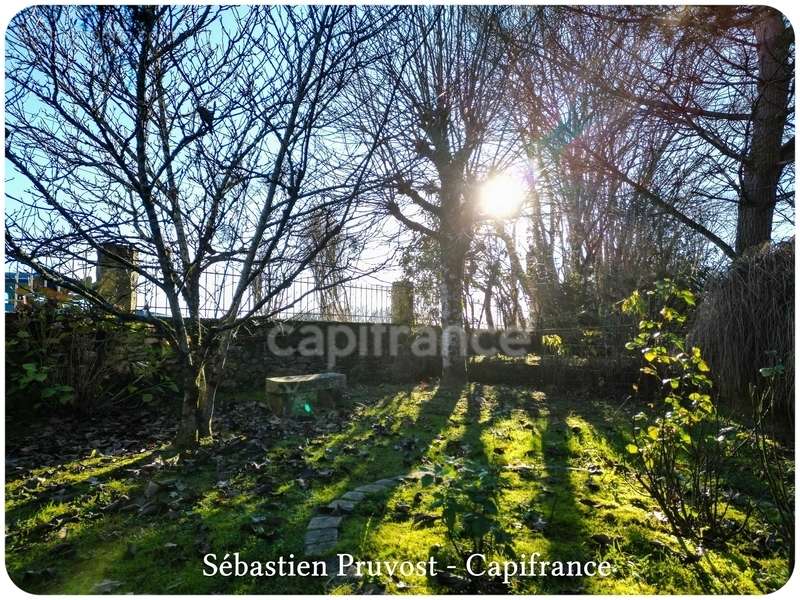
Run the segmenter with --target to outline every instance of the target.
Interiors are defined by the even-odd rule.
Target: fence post
[[[139,254],[132,246],[120,244],[108,243],[101,246],[103,250],[97,252],[97,266],[96,271],[98,292],[121,311],[130,312],[136,310],[136,287],[138,280],[138,273],[122,265],[110,255],[116,256],[131,263],[136,263]]]
[[[397,325],[412,325],[414,320],[413,284],[405,280],[392,282],[391,295],[391,323]]]

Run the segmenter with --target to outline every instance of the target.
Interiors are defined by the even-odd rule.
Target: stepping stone
[[[374,481],[374,485],[380,485],[389,488],[396,486],[398,482],[397,481],[396,479],[382,479],[375,482]]]
[[[311,519],[307,527],[307,530],[312,530],[333,528],[337,528],[342,520],[342,517],[332,516],[319,516]]]
[[[342,516],[319,515],[312,518],[307,527],[304,540],[305,544],[305,555],[310,556],[320,556],[332,550],[338,542],[339,527],[343,519]],[[366,484],[345,493],[340,498],[329,503],[326,508],[338,512],[351,513],[357,504],[363,500],[367,494],[375,494],[389,491],[400,482],[405,481],[406,476],[402,475],[394,477],[382,479],[370,484]]]
[[[352,502],[357,503],[365,498],[366,494],[358,491],[353,490],[346,493],[341,496],[340,500],[344,500]]]
[[[343,573],[340,573],[339,566],[339,558],[336,556],[326,560],[327,572],[330,576],[327,583],[329,585],[335,585],[350,582],[355,582],[364,579],[364,573],[361,573],[355,565],[351,565],[345,568]]]
[[[373,494],[387,491],[389,489],[385,486],[374,484],[366,484],[355,489],[356,492],[360,492],[366,494]]]
[[[306,545],[305,550],[305,554],[310,557],[319,556],[328,552],[333,549],[336,545],[336,541],[329,541],[327,542],[321,542],[316,544],[312,544]]]
[[[307,530],[304,541],[306,546],[328,542],[336,543],[338,540],[338,529],[334,528],[326,528],[322,529],[315,529]]]
[[[334,501],[327,505],[328,508],[337,512],[350,513],[355,509],[357,502],[341,499],[339,499]]]

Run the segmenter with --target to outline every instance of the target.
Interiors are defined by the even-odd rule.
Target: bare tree
[[[638,111],[649,126],[672,130],[673,138],[663,158],[692,167],[683,176],[681,195],[724,212],[735,207],[734,225],[714,232],[697,228],[731,259],[771,239],[775,212],[782,206],[793,206],[794,137],[793,94],[794,33],[789,23],[779,12],[766,6],[688,7],[677,11],[672,7],[616,7],[566,10],[565,20],[572,32],[552,38],[566,43],[554,43],[547,59],[564,66],[592,86],[596,93],[603,94]],[[625,182],[639,187],[639,191],[666,211],[676,207],[641,181]],[[606,51],[602,60],[583,60],[580,48],[602,43]],[[676,209],[673,216],[691,228],[696,222]],[[731,245],[723,240],[728,236],[736,238]]]
[[[476,186],[495,169],[502,168],[509,157],[509,129],[503,115],[508,66],[503,50],[494,42],[502,9],[469,7],[408,7],[400,20],[382,36],[382,45],[391,51],[362,72],[360,94],[354,98],[353,130],[367,133],[380,142],[378,174],[386,181],[386,190],[376,195],[378,208],[412,231],[434,240],[438,249],[442,333],[443,381],[459,383],[466,380],[466,356],[459,339],[464,327],[464,293],[465,259],[472,241],[477,219]],[[391,105],[391,118],[381,139],[374,135],[382,114]]]
[[[495,230],[507,249],[512,274],[527,297],[532,322],[556,324],[564,318],[573,320],[579,311],[599,311],[644,282],[665,273],[689,270],[707,258],[713,246],[730,256],[735,251],[722,237],[732,224],[730,204],[700,202],[687,190],[701,186],[712,163],[675,129],[652,117],[652,112],[601,89],[603,82],[635,72],[629,54],[642,43],[633,36],[616,38],[614,22],[579,9],[544,7],[520,9],[505,21],[501,36],[513,63],[509,113],[520,134],[521,144],[535,184],[522,217],[528,228],[528,246],[526,252],[508,235],[506,223]],[[594,73],[599,82],[587,76]],[[619,51],[620,42],[627,51]]]
[[[242,8],[157,6],[101,7],[34,7],[16,16],[7,33],[6,156],[22,179],[11,196],[17,205],[6,218],[6,254],[121,319],[146,321],[166,336],[176,351],[184,393],[177,445],[190,446],[211,433],[214,399],[231,338],[242,321],[270,306],[273,314],[280,308],[274,302],[335,237],[347,235],[374,146],[345,142],[337,125],[343,111],[341,101],[354,73],[369,61],[375,35],[385,23],[387,12],[349,7],[277,7]],[[70,263],[90,250],[134,273],[166,296],[170,314],[163,316],[125,312],[69,270]],[[227,266],[237,281],[219,319],[203,320],[202,303],[221,291],[205,289],[203,274],[218,264]],[[108,250],[108,242],[136,250],[138,262],[127,254]],[[247,295],[264,273],[270,274],[256,298]],[[306,233],[313,222],[322,227],[311,244]]]

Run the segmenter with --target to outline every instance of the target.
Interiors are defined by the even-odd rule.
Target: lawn
[[[174,455],[169,447],[171,415],[112,416],[96,422],[59,424],[53,420],[16,438],[9,432],[6,490],[7,569],[18,586],[33,593],[359,593],[379,591],[416,594],[458,592],[462,577],[388,576],[353,578],[271,578],[203,576],[203,555],[239,552],[244,561],[262,561],[302,554],[305,527],[320,508],[358,485],[466,460],[498,469],[505,484],[499,502],[501,523],[512,535],[516,555],[538,553],[551,560],[607,560],[615,569],[609,577],[519,577],[494,591],[521,593],[764,593],[779,589],[788,577],[788,567],[768,526],[752,515],[745,535],[725,548],[705,551],[697,560],[686,561],[657,508],[634,482],[624,456],[636,407],[631,400],[602,400],[587,392],[569,394],[523,387],[472,385],[458,391],[424,385],[353,387],[348,409],[303,421],[274,419],[256,401],[257,393],[228,394],[221,412],[217,440],[191,455]],[[432,505],[436,484],[409,479],[386,493],[366,499],[343,521],[335,552],[349,553],[360,559],[421,561],[451,552],[439,510]],[[756,494],[762,487],[752,470],[741,470],[731,485],[740,492],[739,503],[765,501]]]

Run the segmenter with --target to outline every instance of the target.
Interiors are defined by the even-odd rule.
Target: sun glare
[[[503,219],[517,216],[523,202],[525,192],[523,182],[508,174],[500,174],[490,178],[481,187],[479,199],[481,212],[487,217],[497,219]]]

